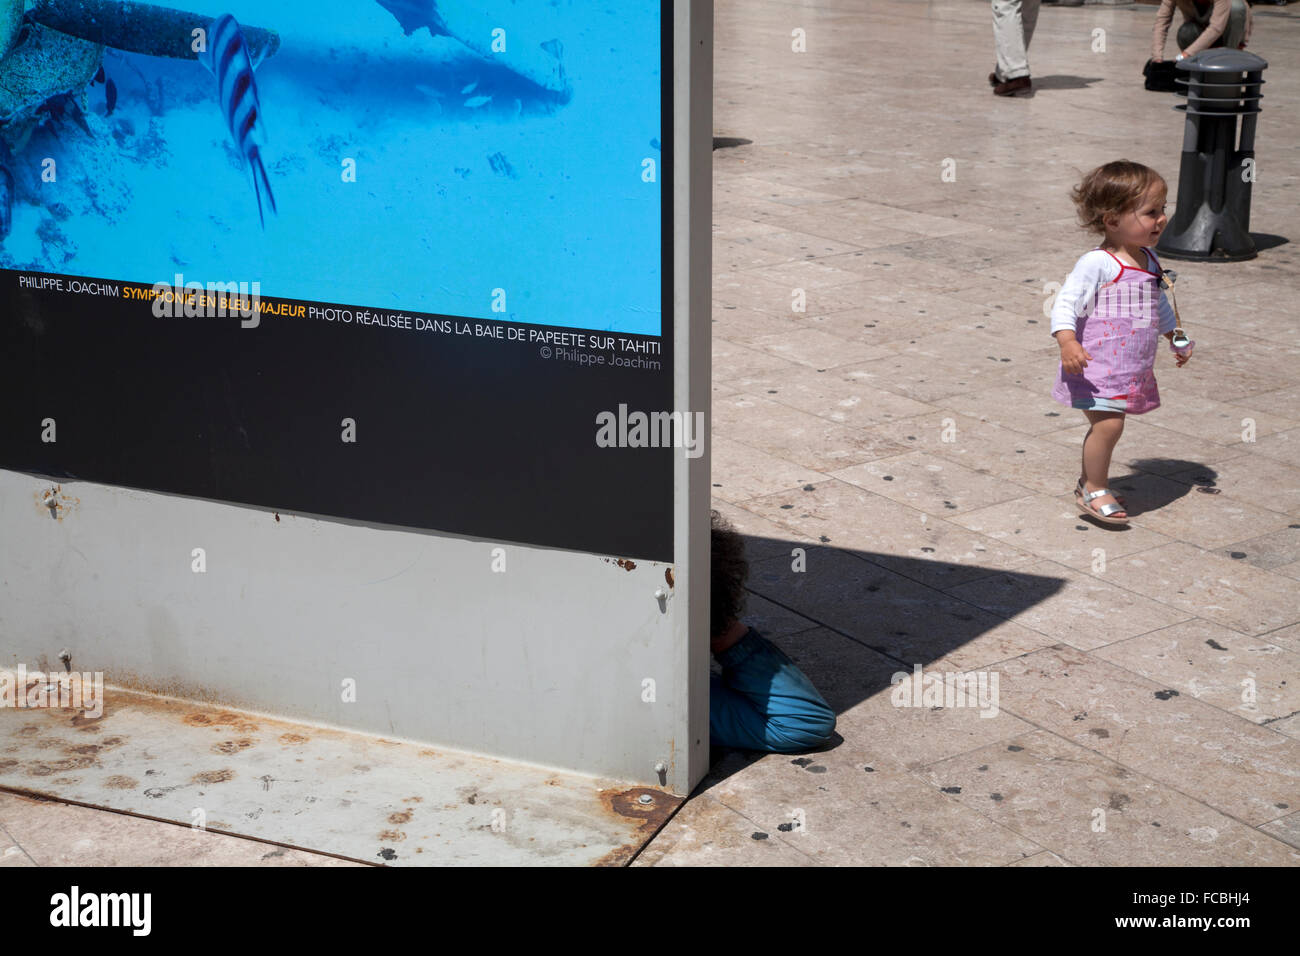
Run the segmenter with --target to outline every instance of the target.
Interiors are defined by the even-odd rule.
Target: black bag
[[[1166,60],[1159,62],[1149,58],[1143,69],[1143,74],[1146,78],[1144,84],[1146,91],[1175,92],[1179,89],[1175,82],[1176,70],[1175,62]]]

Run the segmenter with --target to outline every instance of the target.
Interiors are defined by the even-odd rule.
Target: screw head
[[[638,802],[644,805],[652,804],[653,798],[648,794],[643,794],[638,797]]]

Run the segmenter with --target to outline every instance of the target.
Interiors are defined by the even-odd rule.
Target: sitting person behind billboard
[[[819,748],[830,742],[836,723],[835,714],[808,679],[782,651],[738,618],[743,606],[748,567],[740,534],[713,510],[711,536],[711,649],[723,672],[710,674],[710,734],[712,746],[780,753],[798,753]]]

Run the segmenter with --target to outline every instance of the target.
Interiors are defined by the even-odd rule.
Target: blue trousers
[[[714,746],[780,753],[796,753],[819,748],[829,741],[836,725],[835,714],[808,679],[782,651],[752,628],[736,644],[715,656],[722,668],[722,675],[711,674],[710,723],[711,742]]]

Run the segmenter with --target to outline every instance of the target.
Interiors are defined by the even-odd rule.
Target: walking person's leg
[[[1085,495],[1108,487],[1109,471],[1113,452],[1124,428],[1125,413],[1088,410],[1083,410],[1091,425],[1084,439],[1082,455],[1082,465]],[[1107,504],[1118,504],[1110,494],[1092,499],[1088,504],[1095,510]],[[1111,517],[1126,517],[1126,511],[1112,513]]]
[[[992,8],[997,58],[997,68],[989,78],[995,94],[1001,96],[1028,95],[1032,91],[1026,47],[1025,19],[1024,14],[1026,7],[1031,9],[1031,21],[1035,23],[1041,0],[992,0]]]
[[[1027,54],[1037,22],[1041,5],[1041,0],[1022,0],[1022,9],[1021,13],[1026,54],[1026,69],[1028,69]]]
[[[997,78],[1002,82],[1029,75],[1022,14],[1023,0],[992,0],[993,24],[997,57]]]

